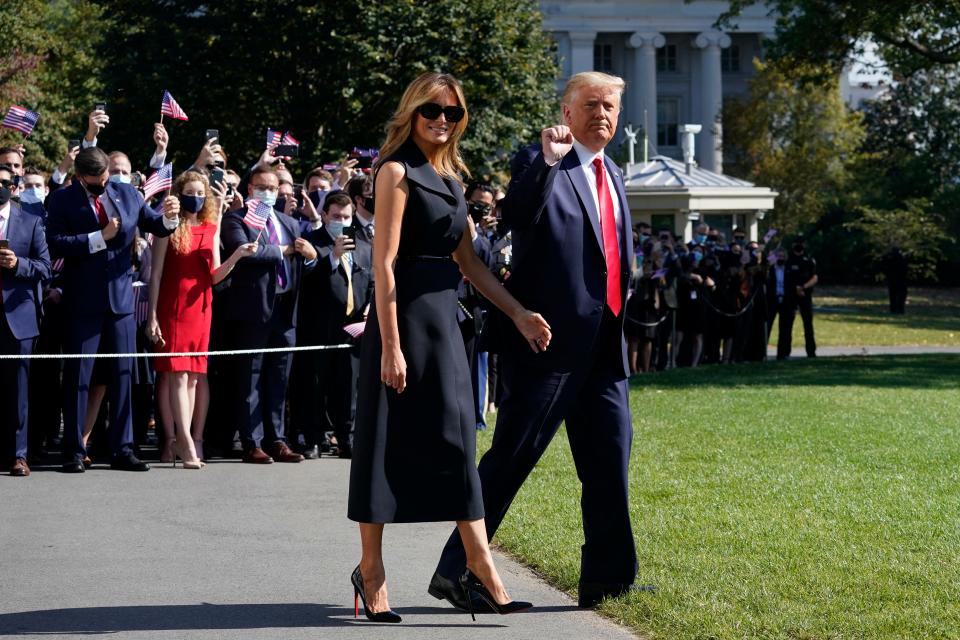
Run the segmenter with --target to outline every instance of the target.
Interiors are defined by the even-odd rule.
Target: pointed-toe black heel
[[[367,619],[373,622],[388,623],[398,623],[402,621],[401,616],[391,610],[375,613],[371,612],[367,605],[363,579],[358,565],[351,575],[351,582],[354,588],[355,602],[355,618],[359,617],[359,604],[362,600],[365,615]]]
[[[471,598],[471,591],[480,597],[495,613],[502,615],[514,613],[529,609],[533,606],[530,602],[520,601],[513,601],[503,604],[497,603],[493,596],[477,576],[467,569],[464,574],[460,577],[459,581],[465,597],[472,619],[476,621]]]

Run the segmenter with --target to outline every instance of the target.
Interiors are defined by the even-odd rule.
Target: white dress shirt
[[[581,168],[585,175],[596,210],[599,218],[600,213],[596,168],[593,163],[594,158],[600,157],[603,162],[604,156],[603,151],[597,152],[592,152],[579,142],[574,140],[573,147],[581,164]],[[621,209],[617,190],[615,188],[612,176],[608,167],[604,164],[608,189],[613,205],[615,219],[618,231],[618,242],[621,242],[622,221]]]
[[[7,227],[8,227],[11,209],[10,201],[0,207],[0,240],[7,238]]]

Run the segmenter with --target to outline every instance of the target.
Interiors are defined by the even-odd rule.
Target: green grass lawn
[[[821,287],[816,289],[814,297],[815,312],[814,320],[818,346],[860,346],[929,345],[960,346],[960,289],[910,289],[905,315],[894,316],[889,313],[887,290],[882,287]],[[803,351],[802,324],[798,315],[794,325],[793,345]],[[779,332],[774,325],[769,342],[775,346]]]
[[[604,603],[601,612],[651,638],[958,638],[960,627],[960,356],[936,355],[806,360],[667,371],[635,382],[630,393],[636,434],[631,462],[631,504],[640,562],[638,581],[659,585],[659,594],[637,594]],[[562,430],[521,492],[497,536],[497,543],[565,590],[575,593],[582,539],[578,481]],[[480,450],[488,447],[492,429],[480,435]]]

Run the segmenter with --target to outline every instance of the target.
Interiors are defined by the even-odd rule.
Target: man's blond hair
[[[621,101],[626,84],[624,80],[620,77],[596,71],[588,71],[575,74],[569,78],[560,103],[569,105],[577,91],[584,87],[591,86],[596,86],[615,89],[618,93]]]

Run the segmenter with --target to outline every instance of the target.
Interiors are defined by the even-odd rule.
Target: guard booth
[[[703,169],[692,163],[686,163],[664,156],[654,156],[644,163],[628,164],[624,171],[626,195],[632,216],[632,223],[645,222],[650,224],[654,232],[661,228],[668,228],[688,242],[692,240],[696,227],[701,221],[721,231],[729,242],[733,228],[739,227],[747,230],[747,238],[752,241],[758,240],[758,222],[763,219],[767,211],[772,210],[777,193],[768,188],[755,186],[753,183]]]

